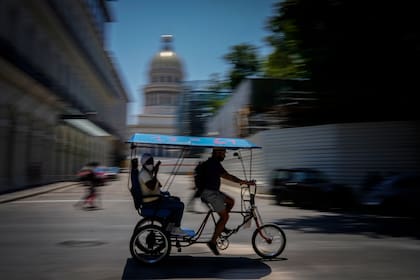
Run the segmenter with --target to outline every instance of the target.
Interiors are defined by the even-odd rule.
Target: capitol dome
[[[161,51],[154,56],[151,63],[151,68],[155,70],[168,67],[172,68],[176,68],[178,69],[182,68],[182,65],[180,60],[174,51]]]
[[[146,114],[163,115],[175,115],[178,106],[180,102],[182,93],[183,91],[182,82],[184,78],[183,71],[183,66],[181,60],[173,50],[171,45],[172,41],[172,35],[161,35],[162,45],[161,50],[155,54],[151,61],[149,71],[149,83],[144,88],[144,111]]]
[[[173,50],[171,45],[172,39],[172,35],[163,35],[162,38],[163,45],[162,50],[157,53],[152,59],[151,64],[150,62],[149,81],[151,83],[180,83],[183,79],[183,68],[181,60]]]

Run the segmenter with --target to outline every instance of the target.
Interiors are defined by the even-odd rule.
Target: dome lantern
[[[150,83],[154,83],[158,82],[167,81],[169,76],[170,82],[180,83],[183,79],[183,69],[181,61],[174,51],[172,45],[173,39],[172,35],[161,35],[162,48],[153,58],[150,65],[149,78]]]

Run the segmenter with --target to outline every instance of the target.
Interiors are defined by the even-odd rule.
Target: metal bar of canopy
[[[235,138],[200,137],[177,136],[157,134],[153,134],[135,133],[126,143],[132,143],[136,145],[153,145],[181,147],[200,147],[204,148],[221,147],[228,149],[255,149],[260,147],[245,139]]]

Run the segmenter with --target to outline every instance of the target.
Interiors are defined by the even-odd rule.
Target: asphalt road
[[[277,205],[268,197],[257,197],[257,202],[264,221],[277,223],[286,231],[287,245],[284,253],[274,260],[261,260],[252,249],[251,236],[255,226],[241,231],[230,239],[230,247],[219,256],[214,256],[204,244],[196,244],[177,252],[174,248],[168,261],[157,266],[147,267],[137,264],[131,257],[128,244],[134,226],[139,219],[127,189],[127,174],[122,174],[121,179],[101,188],[100,209],[87,211],[73,206],[83,196],[85,189],[78,185],[62,184],[40,188],[38,193],[26,192],[22,199],[16,194],[0,197],[0,237],[0,279],[203,279],[420,279],[420,228],[416,221],[408,218],[385,217],[347,213],[322,212]],[[169,191],[187,201],[191,193],[191,182],[188,176],[178,176]],[[202,214],[185,212],[182,227],[197,229],[203,218]],[[225,186],[226,191],[236,198],[236,207],[240,207],[239,191]],[[233,227],[241,218],[232,216],[228,226]],[[196,200],[196,209],[200,211],[206,209]],[[203,238],[209,238],[212,229],[208,228]]]

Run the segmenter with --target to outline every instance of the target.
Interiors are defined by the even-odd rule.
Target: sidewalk
[[[73,181],[69,181],[65,182],[59,182],[41,186],[37,187],[30,188],[13,192],[2,194],[0,196],[0,204],[15,201],[21,199],[30,197],[46,193],[60,189],[72,186],[78,185],[80,183]]]

